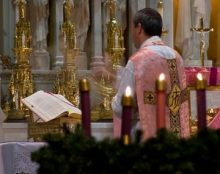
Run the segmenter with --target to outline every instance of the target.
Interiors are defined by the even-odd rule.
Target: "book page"
[[[67,112],[68,110],[69,115],[74,114],[82,115],[80,114],[82,114],[80,109],[76,107],[69,101],[63,96],[59,94],[50,94],[53,95],[55,97],[66,110]]]
[[[36,113],[32,112],[32,116],[33,122],[38,123],[44,122],[45,121],[40,118],[42,117],[39,117]]]
[[[47,122],[57,117],[66,112],[67,112],[67,109],[61,104],[59,104],[63,102],[56,101],[58,100],[52,95],[43,91],[39,91],[23,99],[22,100],[22,101],[28,108],[34,112],[42,119]]]

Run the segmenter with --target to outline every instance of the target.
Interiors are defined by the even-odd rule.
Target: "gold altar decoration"
[[[107,0],[104,5],[107,17],[105,18],[108,19],[106,26],[106,52],[109,57],[108,56],[109,61],[111,64],[110,71],[114,73],[121,64],[121,60],[123,57],[125,49],[124,46],[124,40],[122,26],[118,23],[117,16],[117,1],[115,0]],[[94,108],[93,109],[91,114],[93,119],[107,120],[112,119],[112,114],[113,116],[111,105],[112,99],[116,92],[112,85],[113,83],[110,77],[110,75],[102,74],[100,80],[95,82],[95,83],[101,95],[102,99],[100,104]]]
[[[207,124],[209,124],[214,118],[218,111],[218,108],[208,108],[206,113],[207,115]],[[193,119],[191,116],[190,121],[190,131],[192,136],[193,134],[197,133],[198,129],[197,126],[198,128],[198,121],[197,119]]]
[[[38,123],[31,121],[29,122],[28,127],[28,139],[32,139],[35,141],[42,141],[42,139],[46,134],[51,133],[49,134],[64,133],[64,124],[72,133],[75,129],[76,125],[81,123],[81,119],[76,119],[75,117],[69,116],[61,116],[61,117],[54,119],[48,122],[42,122]],[[31,120],[33,120],[32,117]]]
[[[191,135],[197,133],[197,120],[196,115],[193,115],[193,102],[194,102],[197,100],[195,99],[196,95],[193,97],[194,96],[190,94],[191,92],[196,90],[196,87],[194,86],[189,86],[191,87],[187,87],[188,92],[189,104],[190,121],[189,123],[190,125],[190,131]],[[207,125],[211,122],[219,111],[219,108],[216,106],[208,106],[206,111],[207,119]],[[206,86],[206,91],[212,92],[216,91],[220,91],[220,86]],[[200,88],[201,86],[203,89],[205,84],[198,84]]]
[[[200,59],[202,68],[204,66],[205,56],[205,34],[206,34],[210,32],[215,30],[212,28],[204,28],[203,19],[204,18],[200,18],[200,27],[198,28],[191,28],[191,30],[196,32],[196,33],[200,34]]]
[[[107,14],[109,15],[109,20],[106,25],[107,31],[107,42],[106,51],[110,57],[111,62],[112,66],[113,69],[117,69],[117,65],[121,65],[121,60],[123,57],[125,49],[124,46],[124,40],[122,27],[119,24],[116,18],[116,1],[114,0],[107,0],[106,5]]]
[[[0,55],[0,59],[2,62],[3,69],[12,69],[13,67],[13,63],[12,65],[11,58],[9,56],[5,55]]]
[[[18,0],[16,5],[18,8],[19,15],[19,19],[16,25],[15,35],[14,42],[14,48],[13,50],[15,54],[16,59],[16,63],[11,75],[11,76],[8,89],[9,94],[9,98],[5,105],[5,109],[7,117],[6,121],[13,121],[24,120],[27,115],[29,115],[29,113],[26,107],[22,104],[21,99],[26,97],[33,93],[33,84],[31,70],[29,61],[29,57],[32,50],[30,46],[31,39],[30,30],[30,24],[26,19],[26,3],[24,0],[20,0],[19,2]]]
[[[54,92],[62,95],[68,100],[76,106],[79,106],[79,94],[78,83],[77,72],[74,59],[79,49],[77,48],[76,43],[77,43],[76,34],[75,24],[71,21],[71,13],[73,9],[73,7],[71,3],[71,0],[65,0],[63,4],[63,20],[62,29],[61,29],[63,41],[64,63],[63,67],[60,72],[58,72],[56,81],[54,87]]]
[[[101,103],[93,109],[91,114],[92,116],[92,120],[108,120],[112,119],[112,112],[111,103],[112,99],[115,94],[115,91],[112,86],[109,76],[105,77],[102,75],[100,80],[97,82],[95,82],[96,87],[97,85],[98,90],[102,97]]]

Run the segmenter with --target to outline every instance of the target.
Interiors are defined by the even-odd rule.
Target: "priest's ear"
[[[138,33],[138,34],[142,34],[141,33],[143,30],[141,23],[138,23],[136,27],[136,29]]]
[[[135,26],[134,24],[133,26],[133,36],[136,37],[142,33],[143,29],[141,23],[139,23]]]

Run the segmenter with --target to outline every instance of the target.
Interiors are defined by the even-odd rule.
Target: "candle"
[[[123,141],[125,145],[129,144],[130,140],[131,125],[132,113],[132,108],[133,100],[131,94],[131,88],[129,87],[127,87],[125,93],[122,97],[122,104],[123,108],[122,113],[122,126],[121,133],[123,140]]]
[[[159,76],[159,79],[156,80],[156,90],[157,94],[156,105],[156,121],[157,129],[164,128],[166,127],[166,122],[165,118],[166,112],[166,85],[165,76],[162,72]]]
[[[68,18],[68,13],[67,15],[68,11],[67,13],[68,9],[68,4],[67,3],[69,2],[65,1],[64,0],[63,7],[63,22],[67,22]]]
[[[90,105],[89,88],[89,83],[87,79],[82,79],[82,81],[81,79],[79,83],[80,91],[80,100],[82,115],[82,127],[85,134],[85,135],[90,136],[91,136],[91,124],[90,109]]]
[[[162,19],[163,19],[163,2],[164,1],[160,0],[157,5],[157,9],[160,14]]]
[[[116,32],[115,39],[115,48],[118,48],[119,46],[119,37],[117,33]]]
[[[67,48],[66,39],[66,33],[64,31],[63,38],[64,44],[64,48]]]
[[[24,49],[25,45],[25,35],[23,31],[22,33],[22,46]]]
[[[206,82],[203,78],[202,74],[200,73],[198,73],[197,76],[196,86],[197,100],[197,108],[198,126],[198,130],[200,130],[206,127],[206,94],[205,90],[206,86]]]

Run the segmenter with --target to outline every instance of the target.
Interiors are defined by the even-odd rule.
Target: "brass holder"
[[[64,50],[64,63],[63,67],[60,72],[58,72],[56,81],[54,87],[54,92],[62,95],[65,97],[72,103],[77,107],[79,106],[79,94],[78,83],[77,72],[75,64],[75,57],[79,50],[76,46],[76,42],[77,42],[76,38],[76,34],[75,25],[71,20],[71,13],[73,8],[70,0],[65,0],[63,4],[63,18],[64,22],[62,25],[62,31]]]
[[[31,38],[30,33],[30,23],[26,21],[26,2],[23,0],[21,0],[17,2],[17,3],[19,14],[19,19],[16,25],[15,38],[15,45],[13,50],[15,54],[16,59],[16,63],[15,67],[12,72],[8,90],[9,94],[9,99],[6,103],[6,107],[5,109],[7,117],[6,122],[18,122],[23,121],[27,118],[26,117],[30,115],[28,109],[22,104],[21,99],[26,97],[33,93],[33,84],[31,70],[29,62],[29,57],[32,50],[30,47]]]
[[[198,121],[191,118],[190,119],[190,123],[189,121],[190,125],[190,134],[192,135],[196,134],[196,133],[198,129],[197,127],[198,123],[197,124]]]
[[[204,28],[203,19],[204,18],[200,18],[200,27],[198,28],[191,28],[191,31],[195,31],[196,33],[200,34],[200,56],[201,66],[204,67],[205,55],[205,38],[204,38],[207,33],[214,31],[214,29],[212,28]]]

